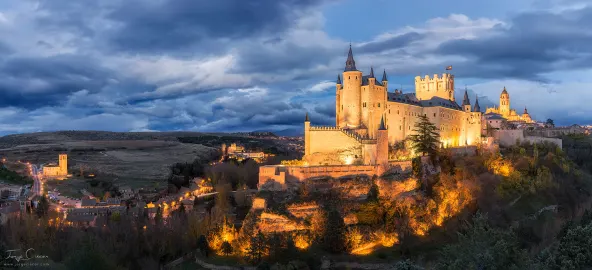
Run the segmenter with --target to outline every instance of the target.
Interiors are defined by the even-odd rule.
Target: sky
[[[379,73],[386,69],[391,93],[396,88],[412,93],[414,76],[443,73],[446,66],[452,65],[456,80],[456,97],[461,98],[466,87],[472,102],[477,95],[482,108],[497,104],[503,86],[509,91],[512,107],[521,113],[525,106],[533,118],[540,121],[550,118],[560,125],[592,123],[592,41],[592,4],[577,0],[504,0],[490,1],[456,0],[441,1],[429,0],[251,0],[125,0],[2,0],[0,4],[0,135],[57,130],[160,131],[183,131],[226,132],[301,128],[307,111],[313,125],[334,125],[335,78],[343,72],[348,48],[351,43],[358,69],[368,74],[371,66]]]

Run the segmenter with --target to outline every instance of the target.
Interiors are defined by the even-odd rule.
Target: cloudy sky
[[[482,106],[497,103],[502,88],[506,86],[510,94],[512,107],[521,112],[526,105],[532,116],[540,121],[551,117],[558,124],[592,124],[592,54],[592,6],[578,0],[503,0],[491,1],[457,0],[440,1],[432,0],[397,1],[392,0],[132,0],[1,0],[0,8],[0,135],[16,133],[58,130],[91,130],[136,131],[162,130],[227,131],[277,130],[301,127],[305,112],[310,112],[312,124],[332,124],[334,120],[334,80],[343,70],[348,47],[351,41],[358,69],[368,73],[371,66],[380,71],[386,69],[391,87],[412,91],[414,76],[444,72],[444,66],[453,65],[458,97],[467,85],[472,101],[477,94]]]

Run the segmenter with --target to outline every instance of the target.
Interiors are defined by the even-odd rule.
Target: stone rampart
[[[410,172],[411,168],[411,161],[391,161],[388,166],[390,168],[385,168],[375,165],[344,165],[322,166],[291,166],[275,165],[261,166],[259,176],[259,187],[261,189],[265,185],[267,189],[285,188],[286,183],[295,181],[299,182],[307,179],[319,177],[331,177],[336,178],[346,176],[363,175],[371,177],[377,175],[386,170],[391,170],[402,173]]]

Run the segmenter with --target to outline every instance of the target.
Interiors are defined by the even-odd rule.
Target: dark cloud
[[[537,12],[523,13],[513,18],[508,27],[498,26],[485,35],[474,39],[466,39],[454,40],[441,44],[437,50],[438,54],[458,55],[468,58],[468,62],[458,63],[458,75],[483,78],[516,78],[532,80],[543,80],[540,75],[545,72],[592,67],[590,60],[592,56],[592,48],[588,45],[592,43],[592,36],[589,32],[588,26],[592,24],[592,8],[588,7],[578,10],[571,10],[561,13]]]
[[[97,92],[105,86],[111,74],[109,70],[102,68],[96,64],[96,59],[78,55],[58,55],[50,57],[9,57],[0,62],[0,106],[16,106],[26,108],[32,108],[40,106],[52,106],[62,103],[69,94],[85,89],[91,92]]]
[[[285,74],[286,71],[302,69],[307,69],[316,64],[325,64],[339,55],[339,50],[317,47],[301,47],[293,43],[275,43],[266,45],[266,47],[257,47],[241,48],[241,52],[239,55],[237,66],[232,72],[259,73],[276,73]]]
[[[171,52],[194,47],[197,43],[214,39],[236,39],[280,33],[290,26],[296,17],[296,13],[320,4],[321,0],[287,0],[283,1],[269,0],[247,1],[225,0],[210,1],[200,0],[174,0],[152,1],[137,0],[121,1],[107,1],[101,4],[97,1],[88,0],[84,1],[50,0],[42,2],[41,8],[56,13],[51,16],[40,17],[39,21],[40,25],[67,27],[82,35],[91,36],[97,35],[94,24],[98,22],[90,19],[102,13],[108,14],[103,19],[111,22],[114,28],[107,31],[98,37],[106,38],[116,50],[136,52]]]
[[[385,40],[372,42],[359,46],[356,50],[356,52],[365,53],[373,53],[386,51],[401,48],[408,46],[413,42],[424,38],[424,35],[420,34],[416,32],[410,32],[404,34],[398,35]]]

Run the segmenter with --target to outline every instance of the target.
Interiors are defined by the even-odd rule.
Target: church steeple
[[[473,110],[473,112],[481,112],[481,111],[478,101],[478,96],[476,96],[476,100]]]
[[[357,71],[355,64],[355,59],[354,61],[351,45],[350,43],[350,46],[347,59],[346,61],[345,70],[344,70],[345,72],[350,71]]]

